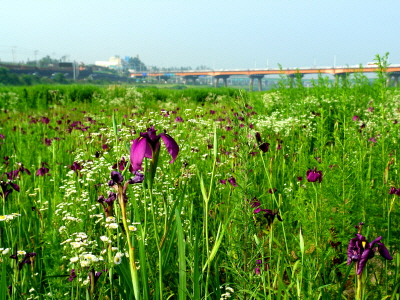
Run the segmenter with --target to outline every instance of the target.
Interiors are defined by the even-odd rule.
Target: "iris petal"
[[[381,256],[382,256],[386,259],[388,260],[392,260],[393,259],[389,253],[389,252],[383,243],[379,243],[378,250]]]
[[[14,190],[18,192],[20,192],[20,187],[18,185],[11,182],[9,183]]]
[[[151,154],[151,148],[148,144],[146,139],[141,137],[133,141],[130,153],[130,158],[131,164],[133,171],[137,171],[142,169],[142,164],[144,157],[148,157],[149,152],[149,150]]]
[[[161,133],[159,136],[161,137],[168,151],[172,158],[173,159],[169,162],[172,163],[176,160],[176,159],[179,152],[179,147],[175,140],[172,137],[165,133]]]
[[[365,249],[361,256],[361,258],[358,263],[357,275],[360,275],[362,272],[367,262],[370,257],[369,257],[371,253],[372,249]]]

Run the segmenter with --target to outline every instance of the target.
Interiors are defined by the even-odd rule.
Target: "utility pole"
[[[16,46],[13,46],[12,53],[13,59],[13,63],[16,63],[16,49],[15,51]]]
[[[73,65],[73,80],[76,81],[76,63],[74,60]]]
[[[38,67],[38,63],[37,58],[38,51],[36,49],[34,52],[35,59],[36,67]]]

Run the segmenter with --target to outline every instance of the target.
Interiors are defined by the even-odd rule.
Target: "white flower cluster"
[[[223,300],[231,298],[233,293],[234,293],[234,291],[231,287],[227,286],[225,288],[225,293],[221,295],[221,296],[220,300]],[[222,287],[221,288],[222,290]]]
[[[21,215],[17,213],[13,213],[10,215],[0,215],[0,221],[10,221],[19,216],[21,216]]]
[[[82,253],[69,259],[71,264],[78,263],[79,263],[81,267],[87,267],[92,265],[96,263],[104,261],[104,258],[101,256],[97,256],[89,252],[85,252],[83,253]]]

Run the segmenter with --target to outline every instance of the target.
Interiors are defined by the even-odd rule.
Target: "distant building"
[[[127,68],[128,67],[128,63],[123,59],[120,58],[120,57],[112,56],[114,57],[110,57],[109,61],[97,61],[95,62],[95,66],[104,67],[121,71]]]

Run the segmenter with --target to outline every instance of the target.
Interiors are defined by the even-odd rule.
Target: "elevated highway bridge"
[[[183,83],[186,84],[191,80],[195,85],[198,78],[207,76],[212,77],[214,86],[217,87],[221,78],[225,86],[227,86],[227,79],[231,76],[248,76],[250,79],[250,85],[253,87],[254,79],[258,79],[258,86],[260,91],[262,88],[262,78],[267,75],[285,75],[291,78],[302,77],[308,74],[324,74],[333,75],[337,81],[341,78],[353,73],[375,73],[380,71],[377,65],[368,65],[366,66],[362,66],[330,67],[299,68],[283,69],[270,69],[238,70],[215,70],[177,71],[159,72],[139,72],[131,73],[130,76],[134,78],[142,78],[151,77],[166,80],[175,77],[180,77],[183,79]],[[398,79],[400,75],[400,65],[391,65],[386,70],[387,80],[388,86],[391,82],[391,79],[394,78],[394,85],[398,86]]]

